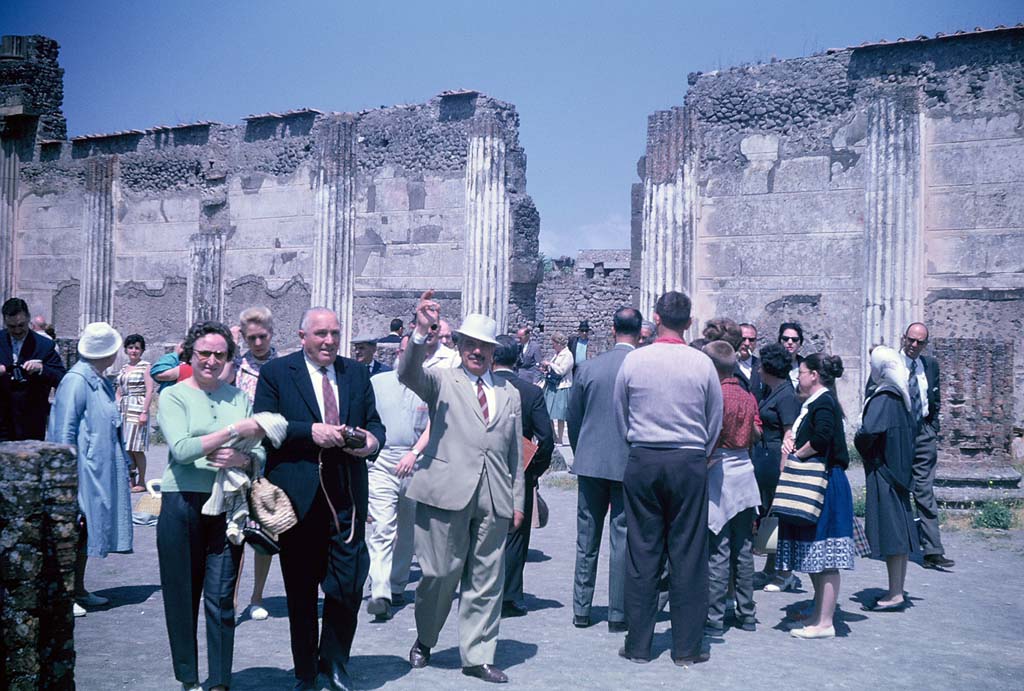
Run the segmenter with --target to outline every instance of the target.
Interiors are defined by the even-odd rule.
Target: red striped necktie
[[[478,377],[476,387],[477,385],[477,395],[478,401],[481,407],[483,417],[485,424],[489,422],[489,412],[486,394],[484,389],[482,377]]]

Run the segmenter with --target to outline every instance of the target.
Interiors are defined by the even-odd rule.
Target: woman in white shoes
[[[88,592],[83,584],[87,557],[104,557],[109,553],[132,552],[133,532],[128,474],[128,459],[121,440],[121,418],[112,389],[102,375],[113,363],[122,343],[121,335],[107,323],[97,322],[86,326],[79,338],[78,351],[80,359],[66,374],[57,388],[45,440],[75,446],[78,452],[78,500],[80,512],[81,535],[74,582],[74,616],[85,616],[87,609],[108,604],[107,599]]]
[[[849,459],[845,438],[842,409],[834,392],[835,379],[843,374],[843,365],[840,357],[816,353],[804,358],[799,367],[799,387],[801,396],[805,398],[800,415],[783,441],[783,453],[799,459],[819,458],[824,460],[827,471],[827,486],[819,519],[815,525],[797,525],[786,521],[784,516],[780,521],[776,568],[809,573],[814,589],[814,609],[802,628],[792,629],[791,636],[808,639],[835,637],[833,618],[840,588],[840,571],[854,569],[853,508],[852,493],[845,472]]]

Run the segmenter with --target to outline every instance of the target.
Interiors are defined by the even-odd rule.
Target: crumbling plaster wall
[[[1014,29],[941,39],[841,50],[815,56],[692,76],[684,107],[651,116],[641,174],[647,183],[678,184],[684,210],[680,233],[692,243],[690,264],[683,266],[679,284],[692,287],[698,321],[720,314],[757,323],[764,343],[772,340],[781,321],[798,318],[805,325],[805,352],[823,349],[842,355],[848,371],[838,387],[847,410],[859,410],[867,342],[892,331],[877,327],[877,321],[927,319],[938,338],[996,330],[1020,352],[1021,290],[1024,277],[1024,30]],[[1024,420],[1023,362],[1014,362],[1015,416]]]
[[[213,265],[223,276],[212,309],[230,323],[244,306],[266,303],[289,335],[310,299],[314,268],[317,143],[331,116],[304,110],[251,117],[239,126],[200,123],[39,144],[21,165],[17,237],[16,289],[36,311],[51,315],[62,335],[77,332],[84,253],[83,214],[88,213],[87,182],[89,161],[114,157],[116,174],[110,194],[113,205],[112,319],[120,329],[141,332],[154,342],[174,343],[188,326],[190,237],[205,233],[223,237],[223,260]],[[507,146],[505,178],[511,209],[513,322],[535,315],[539,217],[525,189],[525,155],[517,140],[518,116],[512,106],[475,92],[453,92],[420,104],[367,111],[356,115],[355,230],[353,261],[355,270],[353,333],[385,333],[390,318],[410,313],[419,291],[432,286],[443,293],[449,314],[459,316],[464,261],[467,141],[484,122],[497,123]]]

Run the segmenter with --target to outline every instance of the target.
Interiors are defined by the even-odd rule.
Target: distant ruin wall
[[[64,139],[63,130],[53,129],[45,142],[31,129],[11,129],[13,115],[6,116],[0,206],[0,240],[0,285],[26,299],[33,311],[49,316],[62,336],[76,335],[81,321],[108,316],[118,328],[164,343],[178,340],[192,319],[215,317],[233,323],[243,305],[266,304],[290,327],[311,303],[328,304],[347,316],[354,305],[380,304],[374,315],[429,287],[455,295],[452,305],[462,308],[463,278],[472,267],[502,281],[494,311],[511,323],[535,317],[539,259],[539,215],[526,191],[526,156],[518,140],[519,119],[514,107],[473,90],[443,93],[424,103],[376,109],[353,114],[327,114],[308,109],[248,116],[239,126],[202,122]],[[56,42],[40,37],[7,37],[42,47],[30,56],[0,59],[0,96],[58,115],[62,94]],[[470,142],[484,130],[502,153],[500,169],[489,179],[490,191],[474,198],[467,173]],[[370,314],[343,318],[345,332],[373,328],[383,333],[395,313],[371,324]],[[473,218],[483,253],[467,258],[468,223]],[[491,198],[506,200],[505,216],[489,214]]]

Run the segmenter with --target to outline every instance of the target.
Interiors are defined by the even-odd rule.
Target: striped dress
[[[149,429],[148,416],[146,422],[140,422],[139,415],[143,412],[146,390],[146,374],[150,367],[150,363],[141,359],[137,365],[124,364],[117,377],[117,384],[120,396],[119,409],[122,419],[122,431],[125,450],[131,452],[144,452],[148,450],[149,440]]]

